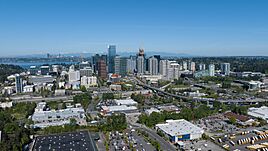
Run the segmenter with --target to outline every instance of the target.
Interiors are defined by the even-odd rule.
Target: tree
[[[80,88],[81,91],[83,92],[87,92],[87,90],[85,86],[83,84]]]
[[[236,118],[232,116],[232,117],[229,118],[230,123],[232,124],[236,124]]]

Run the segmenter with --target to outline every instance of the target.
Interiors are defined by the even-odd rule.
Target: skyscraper
[[[108,48],[108,72],[110,73],[114,73],[114,58],[116,55],[116,46],[114,45],[109,45]]]
[[[127,72],[127,59],[126,57],[116,56],[114,60],[115,64],[115,70],[114,68],[115,72],[113,72],[122,76],[126,76]]]
[[[206,64],[199,64],[199,69],[200,71],[205,70],[206,70]]]
[[[18,73],[15,77],[15,81],[16,93],[22,93],[23,91],[23,86],[22,79]]]
[[[208,69],[209,71],[209,76],[215,76],[215,65],[214,64],[210,64],[208,68],[210,69]]]
[[[195,70],[195,62],[189,61],[188,64],[188,70],[195,72],[196,68]]]
[[[148,60],[149,72],[151,75],[157,75],[158,73],[158,59],[154,57],[150,57]]]
[[[137,59],[137,73],[139,74],[143,74],[145,71],[145,60],[144,56],[138,56]]]
[[[144,49],[139,49],[139,53],[137,55],[137,73],[140,74],[144,74],[145,70],[146,70],[145,67],[145,58]]]
[[[127,59],[127,72],[132,73],[134,73],[136,70],[136,63],[137,59],[136,61],[136,56],[129,56],[131,57]]]
[[[98,63],[98,73],[99,77],[103,78],[101,79],[106,79],[107,77],[107,72],[106,63],[104,59],[100,59],[100,61],[99,59],[97,65]]]
[[[221,63],[221,74],[228,76],[230,75],[230,63]]]

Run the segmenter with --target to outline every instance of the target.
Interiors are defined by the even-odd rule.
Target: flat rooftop
[[[166,120],[166,123],[164,124],[157,124],[156,127],[157,127],[163,131],[167,134],[171,135],[169,136],[174,136],[190,134],[199,134],[204,132],[204,130],[189,122],[183,119],[178,119],[180,120]]]
[[[255,108],[253,107],[248,109],[248,115],[250,115],[254,117],[258,117],[262,118],[266,120],[268,120],[268,107],[267,106],[263,106],[259,108]]]
[[[117,105],[135,105],[138,103],[132,99],[122,99],[118,100],[116,99],[114,100]]]
[[[33,151],[54,151],[52,150],[59,151],[57,150],[64,151],[97,151],[97,148],[95,143],[94,140],[89,132],[85,131],[80,131],[82,132],[76,132],[57,134],[53,135],[39,136],[36,138],[36,141],[33,148]]]

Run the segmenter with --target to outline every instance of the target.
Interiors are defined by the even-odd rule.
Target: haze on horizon
[[[194,55],[215,56],[229,56],[233,55],[244,56],[268,56],[268,1],[262,0],[255,1],[251,0],[201,0],[173,0],[165,1],[161,0],[157,1],[131,0],[133,1],[109,0],[92,1],[84,0],[47,0],[43,1],[29,0],[25,1],[17,0],[0,0],[0,56],[9,56],[29,54],[52,53],[56,53],[107,52],[107,44],[117,44],[117,51],[137,51],[140,46],[146,50],[155,51],[174,52]]]

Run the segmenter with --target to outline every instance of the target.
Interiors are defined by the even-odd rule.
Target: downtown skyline
[[[193,0],[189,1],[169,1],[168,3],[163,1],[131,1],[123,2],[118,0],[114,1],[74,1],[68,0],[63,2],[61,1],[4,1],[0,1],[0,16],[1,20],[0,29],[0,47],[1,57],[53,53],[101,53],[107,51],[107,46],[114,43],[117,47],[118,52],[136,52],[139,48],[143,48],[147,51],[176,53],[197,56],[267,56],[268,24],[267,17],[268,11],[266,7],[268,4],[266,1],[259,1],[255,2],[248,0],[244,1],[240,0],[236,1],[197,1]]]

